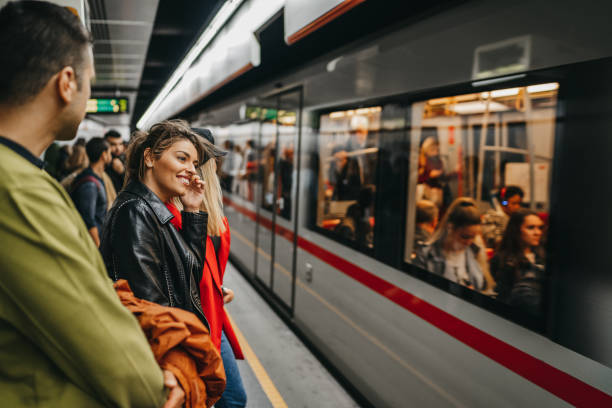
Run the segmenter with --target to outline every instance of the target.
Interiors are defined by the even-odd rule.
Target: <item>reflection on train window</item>
[[[316,219],[317,226],[329,231],[336,236],[354,243],[362,249],[374,248],[374,206],[376,191],[376,171],[378,147],[378,131],[380,127],[381,107],[372,107],[361,109],[333,112],[320,116],[320,130],[318,151],[320,168],[319,167],[318,201]]]
[[[291,197],[295,174],[294,169],[294,153],[297,134],[296,119],[296,111],[258,108],[247,108],[247,115],[249,119],[258,120],[246,125],[231,127],[230,132],[240,132],[224,142],[225,149],[229,152],[223,160],[220,173],[223,188],[227,191],[239,195],[247,200],[259,204],[263,209],[273,212],[290,221],[292,208]]]
[[[411,147],[413,160],[410,165],[409,191],[412,198],[408,206],[406,260],[444,278],[488,295],[533,315],[540,315],[545,261],[544,244],[549,207],[549,189],[554,140],[558,83],[548,83],[426,100],[412,105]]]
[[[294,160],[295,140],[297,136],[296,119],[296,112],[287,110],[273,110],[273,114],[268,114],[266,122],[262,123],[261,132],[261,145],[259,149],[259,161],[257,169],[257,180],[261,187],[260,205],[264,209],[277,214],[286,219],[291,220],[292,203],[291,196],[294,183]]]

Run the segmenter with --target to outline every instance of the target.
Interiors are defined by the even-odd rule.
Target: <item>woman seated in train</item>
[[[139,298],[163,305],[176,307],[195,313],[208,328],[208,323],[201,306],[199,295],[199,286],[204,262],[207,221],[208,215],[200,211],[205,185],[195,171],[199,164],[209,153],[186,123],[181,121],[165,121],[152,126],[149,132],[135,132],[127,152],[126,175],[125,187],[118,196],[105,221],[100,248],[108,273],[113,280],[126,279],[135,295]],[[183,205],[181,232],[177,231],[170,223],[173,215],[164,204],[178,197]]]
[[[429,243],[418,249],[414,264],[452,281],[479,291],[484,289],[487,281],[478,258],[482,248],[474,242],[480,238],[481,228],[480,213],[474,200],[467,197],[460,197],[452,202]]]
[[[528,209],[519,209],[511,215],[497,252],[490,261],[490,270],[497,283],[496,290],[498,294],[497,298],[503,302],[516,306],[534,315],[541,314],[542,285],[544,278],[544,250],[542,246],[544,223],[536,213]]]
[[[492,200],[493,204],[491,209],[486,212],[483,217],[483,237],[488,248],[496,248],[500,243],[507,226],[510,216],[515,212],[521,208],[522,203],[524,196],[524,192],[519,186],[511,186],[502,187]]]

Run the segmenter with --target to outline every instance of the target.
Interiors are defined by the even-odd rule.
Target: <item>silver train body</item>
[[[232,258],[331,365],[374,407],[426,406],[430,407],[605,406],[612,401],[612,293],[610,239],[612,219],[608,207],[612,121],[612,40],[609,2],[464,2],[378,36],[356,42],[246,92],[238,93],[191,116],[192,123],[211,127],[220,146],[228,140],[242,148],[242,163],[230,169],[224,207],[232,230]],[[548,219],[545,289],[541,316],[530,319],[495,300],[491,292],[467,289],[413,265],[414,216],[419,187],[418,175],[419,149],[427,132],[435,136],[448,173],[459,172],[443,194],[471,196],[485,212],[495,186],[519,183],[529,192],[524,203]],[[360,243],[337,232],[343,216],[359,198],[338,199],[329,179],[337,147],[354,138],[355,116],[365,117],[372,144],[359,147],[353,156],[375,157],[376,176],[365,182],[367,164],[361,161],[361,186],[371,186],[367,215],[370,229]]]

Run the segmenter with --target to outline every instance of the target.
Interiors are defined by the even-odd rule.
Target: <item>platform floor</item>
[[[234,289],[235,299],[227,307],[246,357],[244,361],[237,361],[246,390],[248,401],[247,406],[251,408],[286,407],[312,408],[331,407],[335,408],[360,407],[316,358],[284,323],[252,287],[249,282],[229,263],[224,278],[224,286]]]

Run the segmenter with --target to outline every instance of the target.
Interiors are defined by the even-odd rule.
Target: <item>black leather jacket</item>
[[[105,220],[101,241],[100,249],[109,275],[113,280],[126,279],[136,297],[167,306],[177,307],[194,313],[209,327],[201,306],[199,288],[205,256],[205,249],[208,214],[182,212],[182,228],[179,233],[169,221],[174,217],[161,200],[141,182],[133,181],[120,193]]]

